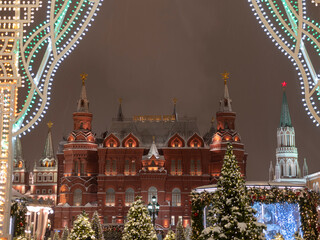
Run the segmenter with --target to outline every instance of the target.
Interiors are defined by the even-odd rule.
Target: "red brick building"
[[[55,205],[56,203],[57,191],[57,163],[53,147],[52,139],[52,135],[51,131],[52,123],[48,123],[49,128],[48,133],[45,144],[43,154],[40,160],[35,162],[32,172],[27,171],[25,164],[25,160],[23,159],[21,142],[19,138],[16,138],[14,142],[14,153],[13,176],[13,189],[22,194],[26,194],[26,197],[31,197],[37,199],[43,198],[44,200],[51,199]]]
[[[121,101],[119,107],[117,117],[113,119],[109,131],[105,133],[103,139],[97,139],[93,133],[91,123],[93,115],[89,110],[89,102],[86,95],[86,89],[83,81],[80,99],[77,106],[77,110],[73,115],[74,127],[63,146],[63,150],[57,154],[58,162],[58,203],[55,209],[55,218],[54,223],[55,229],[62,229],[65,225],[72,226],[73,219],[84,210],[90,214],[97,210],[102,217],[104,224],[124,224],[127,212],[136,195],[141,195],[146,204],[151,201],[152,196],[156,196],[160,209],[159,215],[156,221],[157,227],[165,229],[175,225],[180,218],[184,225],[190,224],[190,218],[191,208],[189,198],[190,191],[199,186],[215,182],[220,172],[227,143],[232,143],[243,174],[245,175],[247,155],[239,134],[235,131],[235,122],[236,114],[232,110],[226,82],[224,96],[220,103],[220,109],[217,113],[217,131],[212,125],[210,130],[202,138],[199,132],[195,118],[178,118],[176,111],[176,103],[174,103],[173,115],[139,116],[128,118],[123,117]]]

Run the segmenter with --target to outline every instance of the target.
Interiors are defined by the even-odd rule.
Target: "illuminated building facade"
[[[77,105],[77,111],[73,114],[74,126],[73,130],[69,135],[66,142],[62,143],[63,149],[57,154],[58,162],[58,198],[55,210],[54,229],[61,229],[66,226],[71,227],[76,216],[84,210],[91,215],[96,209],[105,224],[123,224],[126,220],[127,211],[137,195],[141,195],[146,205],[150,202],[152,197],[156,196],[157,201],[160,205],[160,209],[156,224],[158,229],[167,229],[175,226],[180,218],[185,226],[190,224],[191,209],[189,195],[192,189],[215,182],[220,172],[227,143],[231,142],[235,147],[242,173],[245,176],[246,154],[239,135],[235,129],[235,114],[232,109],[226,81],[229,76],[225,75],[225,92],[220,104],[220,109],[217,113],[218,131],[212,126],[204,138],[200,135],[195,118],[185,117],[178,117],[175,100],[173,114],[169,115],[143,116],[135,116],[131,118],[125,118],[122,111],[122,104],[120,100],[117,117],[113,119],[108,132],[100,139],[93,134],[91,123],[93,115],[89,110],[89,102],[86,95],[85,79],[87,75],[82,75],[83,81],[81,95]]]
[[[12,187],[18,192],[22,194],[25,194],[28,190],[28,186],[29,186],[28,182],[29,174],[26,169],[25,162],[24,157],[23,159],[22,148],[20,138],[17,137],[14,142],[13,146],[14,150],[13,155],[14,153],[13,166],[13,172]]]
[[[51,129],[53,124],[50,121],[48,124],[49,129],[48,130],[48,134],[46,140],[43,154],[40,160],[35,163],[33,170],[29,175],[30,197],[38,199],[40,198],[47,199],[51,199],[56,204],[57,184],[57,161],[55,157],[52,140],[52,136]]]

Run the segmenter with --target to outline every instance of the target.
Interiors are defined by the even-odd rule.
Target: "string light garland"
[[[315,240],[319,238],[318,214],[317,209],[320,203],[320,197],[318,193],[307,189],[292,189],[270,188],[272,189],[264,188],[247,188],[247,194],[252,198],[252,205],[257,202],[268,204],[281,203],[295,203],[299,205],[301,222],[301,229],[305,240]],[[200,193],[196,192],[191,192],[191,201],[192,209],[191,213],[192,225],[192,233],[193,231],[192,239],[197,240],[204,228],[204,213],[203,211],[205,207],[210,205],[211,202],[215,200],[215,192],[210,192],[204,191]]]
[[[41,121],[49,105],[52,82],[55,74],[60,64],[72,51],[79,43],[96,15],[103,0],[52,0],[44,1],[47,6],[47,19],[28,33],[25,29],[34,25],[34,12],[42,7],[42,0],[0,0],[0,23],[0,139],[0,237],[9,238],[11,187],[12,163],[12,138],[28,132]],[[27,91],[24,104],[17,110],[18,87],[24,87]]]
[[[318,108],[320,104],[320,89],[319,76],[315,70],[313,58],[317,59],[320,55],[320,24],[306,16],[306,5],[305,0],[248,0],[249,4],[252,9],[254,15],[265,32],[279,50],[290,60],[297,71],[301,86],[301,92],[303,96],[302,103],[310,119],[319,127],[320,122],[320,112]],[[319,0],[314,1],[317,4]]]

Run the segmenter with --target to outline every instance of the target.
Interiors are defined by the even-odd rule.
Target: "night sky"
[[[297,74],[289,60],[277,49],[258,24],[246,0],[105,0],[93,24],[80,44],[60,66],[55,77],[49,109],[44,119],[36,129],[22,138],[24,156],[29,167],[33,167],[33,162],[39,160],[42,154],[47,133],[47,122],[51,120],[54,124],[53,129],[54,147],[57,151],[58,142],[73,129],[72,116],[79,98],[81,85],[80,73],[84,72],[88,73],[87,94],[90,101],[90,109],[94,116],[93,123],[93,131],[99,135],[109,128],[111,120],[117,113],[119,97],[123,98],[123,112],[126,118],[135,115],[154,115],[171,114],[173,109],[172,98],[178,98],[177,108],[179,115],[196,116],[202,136],[210,127],[210,121],[218,109],[220,99],[223,95],[223,81],[220,75],[225,70],[230,72],[229,92],[233,102],[233,110],[237,113],[236,126],[248,153],[247,170],[247,180],[267,180],[270,161],[275,162],[276,140],[276,132],[279,124],[282,95],[281,81],[287,81],[287,95],[292,121],[296,134],[296,142],[301,170],[303,158],[307,158],[310,174],[320,170],[319,157],[320,129],[316,127],[308,117],[303,107]],[[319,9],[308,3],[308,10],[319,16]],[[47,11],[44,6],[40,11]]]

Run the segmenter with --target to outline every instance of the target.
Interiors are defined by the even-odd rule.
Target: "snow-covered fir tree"
[[[180,219],[177,224],[176,231],[176,240],[185,240],[185,237],[184,228]]]
[[[65,226],[65,227],[62,234],[61,239],[62,240],[67,240],[69,235],[69,230],[67,226]]]
[[[53,240],[60,240],[59,233],[57,231],[54,233]]]
[[[257,240],[266,239],[263,233],[264,225],[258,222],[254,216],[255,211],[253,209],[250,205],[251,201],[248,196],[246,191],[245,182],[242,176],[235,156],[233,153],[233,148],[231,144],[228,144],[227,150],[225,155],[220,177],[217,184],[217,190],[214,196],[214,199],[212,203],[212,208],[209,212],[208,220],[211,226],[203,230],[201,237],[204,239],[217,239],[221,240],[240,239],[253,239]]]
[[[284,240],[284,237],[281,235],[283,234],[277,233],[274,238],[273,240]]]
[[[95,234],[93,230],[92,229],[91,223],[90,223],[88,215],[84,212],[80,213],[77,218],[73,224],[73,228],[68,238],[68,240],[85,240],[89,238],[91,238],[91,240],[95,240]]]
[[[100,221],[99,216],[97,211],[95,211],[92,218],[92,228],[95,233],[95,236],[96,240],[104,240],[104,238],[102,226]]]
[[[155,231],[150,218],[147,208],[142,200],[142,196],[137,196],[136,200],[132,205],[129,210],[127,216],[127,221],[124,227],[124,229],[122,239],[125,240],[157,240],[156,232]]]
[[[187,240],[191,240],[192,234],[192,229],[190,225],[187,225],[186,229],[185,227],[185,239]]]
[[[299,231],[296,231],[294,235],[293,235],[295,240],[303,240],[303,237],[301,236]]]
[[[176,234],[171,230],[169,230],[165,238],[163,239],[166,240],[176,240]]]

